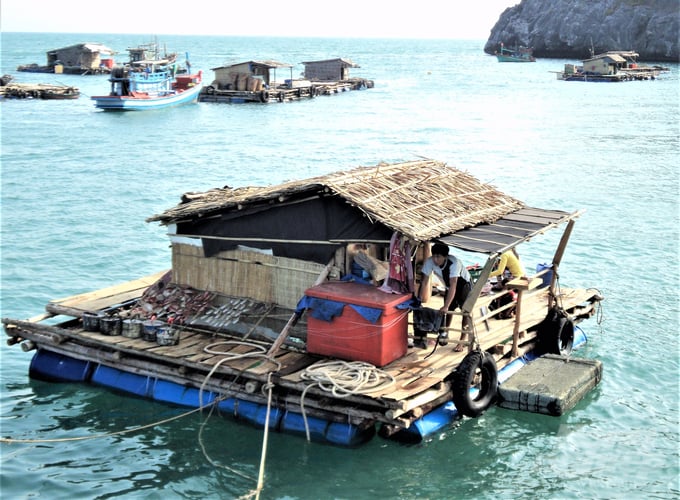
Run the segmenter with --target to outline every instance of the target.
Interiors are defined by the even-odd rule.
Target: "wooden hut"
[[[84,70],[97,71],[103,66],[110,67],[111,56],[116,52],[102,44],[94,43],[81,43],[66,47],[47,51],[47,65],[56,68],[61,65],[64,68],[76,68],[81,71]]]
[[[292,65],[272,60],[265,60],[263,61],[248,61],[222,67],[212,68],[215,74],[215,78],[211,86],[219,90],[259,91],[266,87],[267,88],[275,86],[277,82],[277,78],[276,69],[290,68],[290,77],[292,80]]]
[[[417,161],[361,169],[268,187],[224,188],[197,194],[185,194],[181,204],[149,219],[169,225],[172,244],[173,278],[177,283],[230,296],[241,296],[293,308],[327,263],[331,261],[336,276],[343,274],[349,266],[345,259],[347,245],[357,243],[376,245],[387,250],[394,230],[420,242],[482,223],[491,222],[522,207],[521,202],[477,180],[469,174],[434,161]]]
[[[606,53],[597,55],[589,59],[583,60],[583,71],[589,74],[606,75],[612,75],[617,73],[618,69],[626,65],[626,59],[619,54],[615,53]]]
[[[350,68],[357,68],[361,67],[348,59],[344,58],[336,58],[324,60],[302,62],[305,67],[304,74],[305,78],[312,81],[341,81],[350,79]]]

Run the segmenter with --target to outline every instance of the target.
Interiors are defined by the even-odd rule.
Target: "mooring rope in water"
[[[246,499],[254,496],[258,497],[264,486],[264,474],[268,441],[269,423],[271,408],[273,384],[271,382],[271,372],[269,373],[267,384],[262,388],[268,390],[267,406],[259,474],[257,480],[252,477],[233,468],[217,463],[211,459],[206,450],[203,439],[203,431],[215,408],[227,396],[219,396],[207,404],[203,404],[203,391],[207,383],[218,367],[224,362],[236,359],[251,357],[263,358],[281,368],[281,363],[267,356],[264,348],[256,344],[236,341],[225,341],[211,344],[203,349],[206,353],[225,356],[213,368],[205,378],[199,390],[199,406],[187,412],[152,423],[124,430],[101,434],[64,438],[40,439],[16,439],[0,437],[0,442],[8,444],[35,444],[80,441],[103,438],[131,433],[171,422],[198,412],[202,412],[205,407],[210,406],[210,412],[199,428],[199,444],[206,459],[213,466],[220,467],[244,478],[257,483],[257,488],[240,498]],[[216,351],[211,348],[221,344],[234,344],[245,345],[259,349],[259,352],[232,354],[222,351]]]
[[[388,373],[377,368],[372,364],[360,361],[354,361],[350,362],[338,360],[318,362],[310,366],[301,374],[301,378],[314,381],[305,388],[301,396],[300,403],[302,415],[305,426],[307,440],[311,442],[309,427],[304,406],[304,399],[308,390],[317,386],[326,392],[330,392],[336,397],[341,398],[353,395],[370,393],[385,389],[395,383],[394,377]]]
[[[205,459],[212,465],[217,468],[222,468],[251,481],[255,482],[255,478],[250,476],[231,467],[224,465],[218,463],[211,459],[205,447],[203,437],[203,433],[204,429],[214,410],[217,405],[215,404],[211,404],[211,409],[207,416],[199,428],[199,436],[198,434],[199,446],[200,446]],[[212,403],[217,403],[222,400],[218,398]],[[204,406],[200,407],[203,408]]]
[[[103,438],[113,436],[121,435],[135,432],[174,421],[200,411],[202,409],[199,407],[179,415],[148,424],[128,429],[108,433],[85,436],[66,438],[40,439],[18,439],[4,438],[0,437],[0,442],[11,444],[44,443],[66,442],[73,441],[80,441]]]
[[[267,351],[263,346],[249,342],[235,341],[220,341],[204,347],[204,352],[222,357],[205,377],[199,389],[199,403],[203,402],[203,392],[208,382],[219,366],[228,361],[247,358],[262,358],[276,365],[278,371],[281,367],[281,363],[267,355]],[[265,419],[263,441],[260,462],[260,468],[257,480],[230,467],[215,463],[208,454],[203,443],[203,429],[217,404],[211,404],[211,409],[206,419],[201,426],[199,434],[199,441],[204,457],[214,466],[226,469],[244,478],[257,482],[257,487],[238,499],[246,499],[254,496],[258,498],[264,486],[264,479],[265,461],[268,438],[273,385],[271,381],[272,371],[268,373],[267,383],[262,389],[268,389],[267,408]],[[219,345],[244,345],[258,350],[245,353],[231,353],[214,349]],[[232,382],[233,385],[243,372],[245,368],[241,372]],[[220,398],[216,398],[213,403],[220,401],[227,396],[223,396]]]
[[[268,441],[269,423],[271,410],[272,394],[273,385],[271,381],[271,371],[268,375],[267,387],[268,389],[267,410],[265,419],[263,440],[259,472],[257,486],[257,494],[256,498],[258,498],[264,486],[264,475],[266,454]]]
[[[605,319],[603,302],[604,300],[604,296],[601,291],[597,288],[590,288],[588,289],[596,290],[600,298],[599,299],[596,306],[596,310],[595,314],[597,319],[596,320],[597,324],[599,328],[599,333],[603,333],[603,328],[602,324]]]

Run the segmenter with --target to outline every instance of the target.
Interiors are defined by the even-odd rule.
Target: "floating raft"
[[[274,358],[278,366],[270,380],[273,365],[262,358],[261,352],[269,349],[282,325],[277,321],[273,328],[264,328],[270,316],[281,318],[280,310],[261,310],[261,304],[234,298],[216,310],[202,313],[184,325],[177,343],[162,345],[143,336],[130,337],[125,334],[90,330],[85,321],[89,314],[106,315],[132,306],[164,275],[166,271],[96,291],[50,301],[46,314],[26,321],[3,319],[10,344],[21,342],[23,351],[38,348],[30,369],[32,377],[47,380],[91,383],[181,406],[201,406],[218,400],[221,413],[258,426],[263,426],[267,400],[261,389],[271,382],[278,387],[275,394],[276,407],[269,423],[274,430],[303,435],[308,429],[312,440],[347,446],[357,446],[370,439],[378,430],[382,437],[411,441],[418,441],[443,429],[460,416],[451,401],[451,388],[446,379],[454,366],[463,360],[465,353],[454,351],[455,341],[436,349],[409,349],[408,354],[382,367],[396,382],[369,394],[334,397],[308,379],[322,357],[303,351],[298,340],[307,325],[304,316]],[[527,331],[519,350],[520,357],[511,362],[506,350],[494,350],[501,382],[505,373],[520,371],[535,347],[536,331]],[[593,304],[585,311],[579,307],[593,292],[562,289],[564,305],[576,314],[590,316]],[[547,301],[547,289],[537,289],[525,306],[524,317],[527,325],[537,323],[542,310],[537,303]],[[482,347],[488,349],[502,341],[513,330],[512,319],[494,319],[496,334],[483,340]]]
[[[257,102],[262,103],[291,101],[312,98],[322,95],[330,95],[355,90],[360,90],[374,87],[374,81],[361,78],[352,78],[352,79],[335,82],[310,82],[310,85],[296,87],[292,86],[282,86],[272,89],[267,89],[255,91],[247,90],[221,89],[211,85],[203,88],[199,97],[199,102],[234,103]]]
[[[0,97],[18,99],[76,99],[80,97],[80,92],[78,88],[69,86],[45,84],[31,84],[11,83],[0,87]]]
[[[30,374],[50,380],[75,379],[182,405],[216,404],[223,412],[241,420],[245,411],[259,417],[248,421],[286,432],[298,432],[302,422],[309,439],[354,446],[378,432],[381,437],[419,440],[449,425],[458,414],[475,419],[492,406],[507,372],[543,353],[568,354],[577,342],[577,324],[595,314],[602,297],[596,288],[569,289],[559,284],[559,267],[578,213],[534,208],[439,162],[429,160],[369,167],[272,186],[215,189],[204,193],[186,193],[179,205],[149,219],[171,227],[172,270],[116,286],[52,301],[45,306],[46,314],[29,320],[2,319],[10,346],[18,344],[24,352],[37,350]],[[410,234],[417,243],[413,263],[424,262],[431,238],[465,251],[489,255],[484,266],[471,266],[471,289],[461,311],[452,311],[446,339],[439,325],[422,321],[423,314],[442,310],[442,290],[423,279],[417,302],[407,286],[387,290],[353,272],[358,244],[380,255],[410,259]],[[497,288],[488,279],[501,253],[562,224],[566,225],[550,264],[539,264],[535,275],[516,278]],[[408,348],[409,332],[418,332],[418,347]],[[308,223],[303,230],[293,222],[303,216]],[[307,423],[312,419],[319,424],[316,432]],[[258,249],[239,244],[262,245]]]
[[[602,377],[602,363],[598,360],[576,358],[560,355],[547,354],[530,362],[499,387],[499,406],[505,408],[525,411],[555,416],[559,416],[571,409],[592,389],[599,383]]]
[[[620,82],[631,81],[654,80],[659,76],[660,70],[651,69],[649,70],[643,70],[634,72],[630,71],[613,74],[608,74],[574,73],[558,72],[558,79],[569,81],[598,82]]]

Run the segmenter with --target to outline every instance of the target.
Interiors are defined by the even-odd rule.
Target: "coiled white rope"
[[[304,399],[307,391],[313,387],[318,387],[336,397],[341,398],[353,395],[369,393],[384,389],[394,384],[395,380],[393,376],[369,363],[360,361],[353,361],[332,360],[318,362],[310,366],[301,374],[301,379],[314,381],[306,387],[302,393],[300,403],[306,434],[307,440],[311,442],[309,427],[304,406]]]

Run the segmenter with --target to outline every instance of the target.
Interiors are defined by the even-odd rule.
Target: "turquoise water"
[[[557,418],[493,408],[478,419],[465,419],[425,444],[407,446],[377,438],[361,448],[349,450],[308,443],[301,437],[269,435],[262,499],[428,498],[679,498],[679,309],[677,288],[679,237],[680,93],[678,64],[656,81],[602,84],[557,81],[553,74],[569,60],[541,60],[532,64],[501,64],[482,52],[484,41],[164,37],[168,49],[191,53],[192,68],[203,69],[209,83],[214,66],[253,59],[274,59],[295,64],[295,78],[302,70],[301,61],[347,56],[362,66],[351,75],[375,79],[375,88],[291,103],[262,105],[202,104],[138,114],[98,112],[87,96],[108,91],[106,76],[39,75],[14,71],[19,64],[44,63],[46,50],[86,41],[101,42],[120,52],[149,40],[146,36],[86,34],[2,34],[2,74],[12,73],[18,81],[77,85],[84,95],[77,101],[2,101],[2,317],[25,318],[41,313],[47,301],[132,279],[170,267],[170,253],[163,226],[145,223],[145,218],[177,204],[182,193],[219,187],[280,182],[358,166],[431,157],[463,169],[536,207],[585,211],[576,224],[560,275],[563,286],[596,286],[605,296],[601,325],[594,317],[583,325],[590,342],[574,355],[601,359],[605,367],[602,383],[566,415]],[[262,431],[221,418],[195,414],[126,434],[115,433],[182,414],[183,410],[85,385],[41,383],[27,378],[31,354],[1,343],[1,437],[36,440],[28,444],[1,444],[2,498],[238,498],[255,488],[262,448]],[[527,268],[550,259],[558,234],[538,238],[520,249]]]

